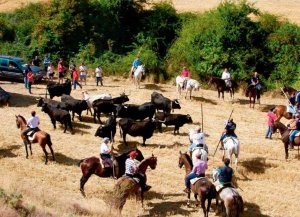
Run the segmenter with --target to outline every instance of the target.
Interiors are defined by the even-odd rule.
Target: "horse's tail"
[[[48,145],[51,146],[52,146],[52,142],[51,139],[50,134],[47,133],[46,136],[46,140]]]
[[[236,194],[235,195],[234,193],[233,198],[235,205],[236,209],[236,215],[238,216],[237,214],[242,213],[244,208],[243,201],[242,197],[240,195]]]

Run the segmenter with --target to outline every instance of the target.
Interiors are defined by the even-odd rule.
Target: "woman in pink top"
[[[273,125],[276,118],[275,113],[274,115],[273,108],[272,110],[271,108],[267,114],[268,121],[267,122],[268,125],[265,138],[273,139],[271,138],[272,136],[272,125]]]
[[[27,73],[28,90],[30,95],[31,93],[32,95],[31,88],[33,81],[34,76],[31,70]]]
[[[188,69],[185,67],[183,67],[183,69],[181,73],[181,76],[185,78],[189,78],[190,77],[190,73]]]
[[[206,161],[201,160],[201,154],[199,154],[195,157],[197,157],[197,160],[194,165],[191,173],[187,176],[186,175],[185,181],[186,189],[184,191],[185,193],[189,193],[190,191],[190,185],[191,185],[190,181],[195,178],[200,177],[205,177],[205,172],[208,167]]]

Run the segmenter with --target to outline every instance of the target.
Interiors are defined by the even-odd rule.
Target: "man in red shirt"
[[[78,85],[82,90],[82,85],[78,82],[78,78],[79,78],[78,72],[75,67],[72,69],[72,78],[73,82],[74,90],[76,89],[76,85]]]

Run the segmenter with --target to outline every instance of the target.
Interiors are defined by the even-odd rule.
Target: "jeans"
[[[289,136],[290,141],[293,141],[296,135],[299,131],[300,130],[293,130],[293,131]]]
[[[76,88],[76,83],[82,90],[82,87],[80,83],[76,80],[73,80],[73,85],[75,90]]]
[[[102,87],[103,86],[102,79],[102,77],[96,77],[96,85],[99,86],[98,83],[99,85],[99,81]]]
[[[24,85],[26,89],[28,88],[28,84],[27,79],[28,78],[24,77]]]
[[[268,138],[271,138],[272,136],[272,127],[270,126],[267,127],[266,136],[264,137]]]
[[[191,180],[198,177],[206,177],[204,176],[206,175],[202,174],[199,175],[195,173],[190,173],[186,178],[185,180],[185,184],[187,188],[190,188],[191,182],[190,184],[190,180]]]
[[[29,93],[31,94],[31,90],[32,82],[28,82],[28,85],[27,83]]]

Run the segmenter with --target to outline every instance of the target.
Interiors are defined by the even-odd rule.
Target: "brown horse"
[[[124,176],[120,178],[119,178],[114,188],[114,197],[113,208],[117,209],[121,214],[122,209],[125,204],[126,200],[127,199],[129,195],[135,194],[136,198],[137,199],[140,186],[136,181],[131,178]],[[153,170],[156,168],[157,164],[157,157],[153,156],[153,153],[152,156],[145,159],[138,165],[137,170],[138,172],[142,174],[146,177],[146,171],[148,167],[148,166]],[[143,195],[144,193],[141,189],[141,202],[143,207],[143,203],[144,197]]]
[[[273,111],[276,116],[276,121],[280,121],[281,118],[284,117],[289,120],[293,118],[292,117],[291,113],[287,112],[287,107],[284,105],[277,105],[273,110]]]
[[[295,92],[296,94],[297,90],[291,87],[285,86],[284,86],[282,90],[286,93],[288,93],[289,96],[292,96]]]
[[[250,102],[249,106],[251,109],[251,104],[253,105],[252,107],[253,109],[255,104],[256,98],[258,102],[260,105],[260,93],[254,85],[252,85],[248,86],[245,90],[245,96],[248,97],[249,97]]]
[[[83,196],[85,197],[84,186],[92,174],[94,174],[100,177],[110,177],[114,175],[117,178],[121,177],[125,172],[125,162],[128,157],[131,150],[128,150],[130,151],[124,153],[119,156],[114,157],[114,170],[113,172],[113,168],[103,168],[98,157],[93,157],[87,158],[80,160],[78,166],[80,166],[82,172],[82,176],[80,180],[80,190]],[[143,160],[144,158],[140,150],[136,149],[137,153],[138,151],[138,156],[135,158],[139,161]]]
[[[288,153],[289,139],[289,135],[291,130],[286,127],[285,125],[278,121],[275,121],[272,127],[272,130],[274,134],[278,128],[281,135],[281,139],[284,145],[285,153],[285,159],[288,159]],[[294,146],[298,146],[298,159],[299,157],[299,152],[300,142],[300,138],[298,135],[294,140]]]
[[[42,148],[45,154],[45,164],[47,164],[48,160],[48,154],[46,150],[46,146],[47,144],[51,152],[53,159],[54,162],[55,160],[55,156],[53,151],[52,146],[51,138],[49,134],[43,131],[39,131],[35,133],[33,139],[31,139],[29,138],[30,143],[29,144],[31,154],[32,156],[32,152],[31,143],[39,143],[39,144]],[[26,157],[28,160],[28,155],[27,142],[24,137],[22,133],[24,130],[28,128],[27,125],[27,123],[24,117],[20,115],[16,115],[16,122],[17,128],[20,128],[21,132],[21,137],[24,143],[26,152]]]
[[[212,198],[216,198],[216,191],[215,186],[206,178],[204,178],[199,180],[195,183],[191,185],[191,189],[194,194],[195,199],[200,206],[201,204],[202,210],[203,208],[204,217],[208,217],[209,210],[210,208]],[[179,161],[179,165],[180,169],[184,164],[186,173],[185,177],[191,173],[193,165],[191,159],[187,153],[181,153],[181,150],[180,152]],[[188,206],[190,203],[190,193],[188,193]],[[205,201],[208,200],[207,209],[205,206]],[[197,196],[199,196],[199,201],[197,200]]]
[[[231,80],[231,87],[227,87],[225,81],[223,79],[216,77],[211,77],[208,83],[208,85],[214,84],[216,86],[218,93],[218,98],[220,98],[220,93],[222,93],[222,97],[224,101],[224,93],[225,91],[229,91],[232,99],[234,98],[234,93],[236,88],[237,90],[238,84],[233,80]]]

